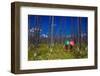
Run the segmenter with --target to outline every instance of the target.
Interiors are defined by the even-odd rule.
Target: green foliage
[[[81,48],[79,50],[79,45],[78,44],[74,47],[72,52],[74,57],[77,58],[87,58],[88,56],[88,51],[87,46],[84,42],[82,45],[81,43]]]
[[[64,45],[62,44],[54,44],[54,46],[50,47],[49,48],[48,44],[39,44],[39,47],[36,48],[33,44],[30,45],[28,49],[28,60],[47,60],[62,59],[70,59],[83,58],[87,58],[87,53],[88,53],[87,49],[87,45],[83,43],[81,49],[79,49],[79,45],[78,44],[71,48],[66,49],[68,50],[64,49]]]

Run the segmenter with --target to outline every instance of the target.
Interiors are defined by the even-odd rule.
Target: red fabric
[[[66,49],[68,49],[68,46],[66,45],[63,47]]]
[[[70,42],[71,47],[72,46],[76,45],[75,44],[73,40],[71,41]]]

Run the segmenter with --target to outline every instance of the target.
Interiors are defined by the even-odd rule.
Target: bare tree
[[[79,49],[81,49],[81,17],[79,17],[78,20],[78,37]]]
[[[73,17],[71,17],[71,39],[74,40],[74,28],[73,25],[74,27],[73,21]]]
[[[62,41],[63,33],[62,29],[63,23],[63,19],[64,18],[60,17],[60,29],[59,27],[60,35],[60,42],[62,45]]]

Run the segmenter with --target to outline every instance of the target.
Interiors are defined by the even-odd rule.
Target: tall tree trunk
[[[63,26],[62,28],[63,24],[63,17],[61,17],[60,22],[60,42],[62,45],[62,40],[63,32],[62,34],[63,31],[62,30]]]
[[[74,37],[74,28],[73,25],[74,27],[73,21],[73,17],[71,17],[71,38],[73,41]]]
[[[79,24],[78,22],[78,37],[79,49],[81,49],[81,17],[79,17],[78,20]]]
[[[54,16],[52,16],[52,20],[51,27],[51,46],[55,45],[54,44]]]
[[[51,19],[52,17],[50,15],[49,20],[48,31],[48,46],[50,49],[51,43]]]

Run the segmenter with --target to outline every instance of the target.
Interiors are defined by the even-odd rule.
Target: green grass
[[[77,48],[79,48],[77,43],[72,49],[65,50],[64,47],[64,45],[62,44],[55,44],[55,45],[51,47],[52,49],[51,51],[50,48],[47,44],[38,44],[40,45],[36,48],[33,44],[31,44],[28,49],[28,60],[48,60],[63,59],[70,59],[83,58],[87,58],[87,52],[88,52],[86,47],[88,46],[86,44],[82,44],[82,46],[80,50]]]

